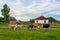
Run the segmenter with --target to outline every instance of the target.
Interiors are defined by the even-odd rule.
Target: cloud
[[[46,12],[51,12],[55,10],[60,8],[60,4],[57,2],[57,0],[32,0],[30,4],[26,6],[25,7],[23,2],[21,0],[16,0],[12,9],[13,9],[17,11],[14,11],[15,17],[17,17],[16,15],[18,14],[18,15],[20,15],[21,18],[21,15],[29,14],[30,13],[36,15],[38,14],[41,15],[43,13],[43,14],[48,14]],[[26,18],[30,19],[31,17],[29,18],[29,16],[28,15],[26,15],[27,17]],[[14,6],[16,6],[14,7]],[[18,13],[16,14],[16,13]],[[17,7],[17,8],[16,8]],[[53,13],[54,14],[54,13]],[[25,17],[24,18],[25,18]]]
[[[20,1],[22,0],[15,0],[14,4],[13,5],[11,10],[10,15],[11,16],[15,17],[17,20],[26,20],[24,21],[29,20],[29,17],[23,14],[26,14],[24,12],[25,10],[22,2]]]
[[[26,15],[24,15],[24,12],[17,10],[13,10],[12,8],[10,15],[10,16],[14,17],[18,20],[27,21],[31,18],[30,17]]]
[[[0,0],[0,5],[1,5],[5,2],[3,0]]]
[[[30,18],[28,16],[24,15],[25,16],[20,15],[19,17],[15,17],[16,19],[24,21],[29,21]]]
[[[14,17],[19,20],[20,19],[20,20],[29,20],[31,18],[35,17],[35,16],[39,16],[39,15],[44,14],[44,15],[52,15],[52,16],[55,15],[54,13],[51,14],[52,11],[55,12],[56,10],[59,10],[60,11],[59,9],[60,9],[60,1],[59,0],[32,0],[29,2],[29,0],[27,1],[27,0],[14,0],[14,1],[11,0],[10,2],[11,4],[9,6],[11,8],[10,15]],[[59,15],[60,14],[60,12],[56,12],[56,15]],[[4,2],[1,0],[1,5]],[[7,4],[10,4],[6,2]],[[29,14],[29,13],[31,13]],[[36,15],[34,16],[34,15]],[[6,0],[7,1],[7,0]],[[4,1],[5,2],[5,1]],[[9,2],[9,1],[8,2]],[[29,3],[28,2],[29,2]],[[33,16],[32,16],[33,15]]]
[[[39,2],[34,1],[28,6],[27,7],[27,11],[30,13],[37,13],[35,14],[40,13],[38,14],[43,13],[48,11],[57,10],[55,9],[60,8],[60,4],[54,4],[50,1],[52,0],[44,0],[46,1],[42,0],[42,3],[37,3]]]

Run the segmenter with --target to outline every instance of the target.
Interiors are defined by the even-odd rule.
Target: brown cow
[[[39,29],[39,28],[38,24],[34,23],[33,26],[35,29]]]
[[[36,29],[40,29],[39,28],[38,24],[34,23],[28,26],[30,27],[27,28],[31,28],[32,30],[32,28]]]

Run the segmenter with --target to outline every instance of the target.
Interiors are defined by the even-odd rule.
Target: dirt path
[[[40,29],[47,30],[60,30],[60,28],[42,28]]]

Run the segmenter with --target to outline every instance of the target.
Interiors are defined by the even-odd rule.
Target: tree
[[[34,23],[34,19],[30,19],[30,22],[33,23]]]
[[[52,17],[48,17],[49,22],[52,23],[53,20],[56,20]]]
[[[9,20],[10,14],[9,16],[10,8],[6,5],[8,4],[4,4],[3,9],[1,10],[3,17],[4,15],[4,20],[5,22],[9,22]]]
[[[0,22],[3,22],[4,20],[4,18],[2,17],[0,17]]]
[[[60,25],[60,20],[59,23]]]

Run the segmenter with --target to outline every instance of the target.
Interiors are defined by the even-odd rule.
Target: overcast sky
[[[42,15],[46,17],[50,17],[51,16],[58,20],[60,20],[60,0],[0,0],[0,16],[2,16],[1,13],[1,9],[2,9],[4,4],[7,4],[10,8],[11,9],[10,12],[10,16],[14,17],[18,20],[29,20],[30,18],[34,18],[38,17]]]

